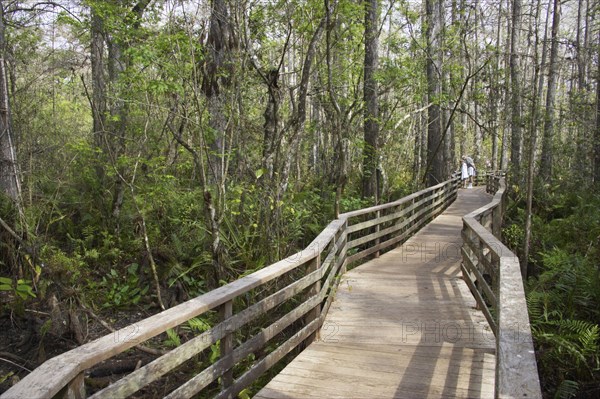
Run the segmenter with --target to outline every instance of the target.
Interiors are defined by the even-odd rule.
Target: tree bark
[[[499,89],[500,53],[501,21],[502,7],[503,3],[499,1],[498,10],[498,22],[496,40],[496,49],[494,53],[494,62],[490,67],[490,74],[492,77],[489,100],[490,102],[490,121],[489,125],[492,142],[491,167],[492,171],[498,169],[499,140],[498,105],[500,91]]]
[[[224,136],[227,129],[228,121],[226,101],[234,75],[232,53],[237,46],[233,29],[230,23],[229,12],[226,0],[212,0],[209,32],[205,46],[207,50],[206,58],[203,67],[202,91],[206,97],[208,111],[210,116],[209,120],[210,134],[207,138],[210,153],[208,158],[209,168],[209,181],[222,189],[224,174],[225,159],[224,155],[225,147]]]
[[[8,92],[6,71],[3,57],[0,57],[0,192],[13,201],[15,205],[19,205],[20,191],[16,151],[11,125],[9,96]]]
[[[594,166],[593,171],[594,183],[600,187],[600,63],[598,63],[598,67],[596,79],[596,124],[595,128],[593,145],[594,157]],[[600,32],[598,36],[599,55],[600,57]]]
[[[510,168],[511,172],[511,183],[518,185],[521,181],[521,160],[522,140],[523,142],[521,123],[522,125],[521,106],[521,71],[519,58],[521,21],[522,17],[521,12],[521,0],[513,0],[511,36],[510,57],[511,95],[511,164]]]
[[[578,112],[584,112],[588,110],[585,98],[588,92],[586,81],[587,57],[586,42],[588,26],[587,22],[588,16],[588,3],[584,0],[578,0],[578,6],[576,36],[575,44],[577,61],[577,87],[575,99],[575,104]],[[581,173],[583,181],[588,181],[590,177],[589,171],[590,167],[588,146],[589,134],[589,130],[585,124],[577,124],[577,156],[575,160],[575,169]]]
[[[545,60],[548,18],[549,14],[549,6],[548,8],[544,28],[544,35],[542,49],[542,58],[540,64],[538,62],[539,35],[537,25],[535,29],[534,60],[534,74],[533,83],[538,85],[537,90],[535,88],[531,107],[530,144],[528,158],[526,208],[524,248],[523,248],[522,271],[526,276],[532,272],[529,262],[530,247],[533,211],[532,209],[533,201],[533,193],[535,174],[535,158],[537,142],[538,115],[539,113],[539,100],[542,94],[543,88],[543,74],[541,73]],[[538,21],[541,10],[541,0],[538,0],[537,4],[535,21]]]
[[[376,73],[378,66],[378,15],[379,11],[378,0],[364,0],[365,14],[365,47],[364,70],[364,136],[363,159],[362,193],[363,197],[371,197],[376,196],[377,192],[376,179],[376,171],[378,164],[379,116],[378,90],[376,77]]]
[[[99,148],[105,149],[107,144],[105,138],[105,134],[106,98],[106,88],[104,58],[104,43],[102,18],[99,16],[94,7],[91,8],[91,46],[90,51],[92,84],[92,109],[94,145]],[[104,172],[103,170],[98,169],[99,178],[103,178]]]
[[[6,48],[3,6],[0,3],[0,192],[13,201],[14,205],[19,205],[20,189],[15,142],[12,131],[8,85],[5,62],[5,54]]]
[[[206,222],[212,237],[211,253],[216,283],[226,279],[225,260],[226,250],[221,239],[220,229],[222,205],[224,199],[226,167],[227,163],[225,155],[226,150],[224,137],[228,128],[227,99],[231,90],[234,73],[232,54],[237,45],[232,27],[230,23],[229,11],[226,0],[212,0],[209,32],[205,46],[207,50],[205,59],[202,65],[202,82],[201,91],[206,96],[210,130],[209,135],[205,139],[209,147],[208,164],[208,174],[202,184],[204,192],[204,202]],[[208,185],[216,186],[218,195],[216,205]]]
[[[557,74],[558,46],[558,32],[560,21],[561,7],[560,0],[554,0],[552,31],[552,38],[550,54],[549,67],[548,84],[546,102],[546,109],[540,169],[540,176],[542,180],[546,182],[550,181],[552,176],[553,160],[554,120],[555,122],[555,101]]]
[[[434,185],[444,180],[444,156],[443,151],[439,151],[442,138],[442,134],[440,100],[441,90],[441,72],[442,68],[441,55],[441,0],[426,0],[426,25],[427,23],[426,35],[428,54],[426,65],[426,70],[428,86],[428,102],[433,103],[428,110],[428,133],[427,150],[428,170],[426,170],[428,185]]]

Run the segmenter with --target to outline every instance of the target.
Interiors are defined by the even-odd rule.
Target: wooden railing
[[[500,240],[506,192],[505,180],[500,173],[492,173],[487,176],[487,189],[494,197],[490,203],[463,217],[463,260],[462,269],[463,277],[477,301],[478,306],[483,312],[496,337],[496,397],[503,398],[541,398],[540,386],[519,260]]]
[[[168,398],[188,398],[202,391],[203,395],[221,398],[234,397],[296,348],[300,349],[315,339],[319,339],[319,331],[333,299],[339,277],[348,266],[369,256],[374,256],[402,242],[445,209],[456,197],[460,179],[456,176],[449,180],[390,203],[343,214],[329,224],[307,248],[278,262],[212,291],[77,348],[48,360],[5,393],[1,398],[46,398],[57,397],[82,398],[92,393],[86,383],[88,372],[100,363],[140,344],[151,346],[169,329],[178,329],[188,339],[170,351],[93,394],[92,398],[113,398],[129,396],[139,391],[144,396],[164,395]],[[212,321],[212,327],[201,333],[193,334],[191,321],[199,317]]]

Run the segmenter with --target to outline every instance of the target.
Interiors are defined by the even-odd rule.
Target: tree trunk
[[[586,83],[586,46],[588,6],[586,0],[578,0],[578,7],[575,48],[577,60],[577,89],[575,99],[575,104],[577,107],[577,112],[584,112],[589,109],[584,99],[588,91]],[[574,170],[579,171],[582,175],[582,180],[587,181],[589,178],[589,168],[590,166],[588,152],[588,129],[584,123],[577,125],[577,152],[578,156],[575,159],[575,166]]]
[[[105,150],[107,145],[104,132],[105,128],[106,104],[106,88],[104,58],[104,48],[103,25],[101,18],[92,6],[91,15],[91,46],[90,51],[92,82],[92,107],[94,144],[99,148]],[[98,169],[99,178],[102,179],[104,174],[103,170]]]
[[[441,72],[442,68],[441,57],[441,0],[426,0],[426,23],[427,25],[426,34],[428,54],[426,65],[426,70],[428,86],[428,102],[433,103],[428,109],[428,130],[427,153],[427,162],[428,166],[426,169],[428,185],[434,185],[444,180],[444,157],[442,141],[443,140],[442,133],[440,104],[441,88]]]
[[[454,158],[454,119],[451,115],[451,111],[448,106],[444,106],[442,111],[440,124],[442,128],[447,127],[446,132],[442,131],[444,152],[443,156],[444,160],[443,180],[453,172]],[[451,74],[447,67],[441,70],[442,76],[441,92],[450,93],[451,91]],[[445,21],[445,12],[444,3],[442,0],[439,4],[440,10],[440,21]],[[446,33],[444,24],[442,24],[441,40],[445,37]],[[444,58],[443,52],[440,53],[441,59],[440,65],[443,65],[446,61]]]
[[[206,98],[209,117],[210,136],[204,138],[209,148],[207,181],[202,181],[204,193],[204,205],[207,225],[212,236],[212,260],[216,283],[226,279],[225,263],[224,259],[226,251],[220,237],[221,204],[224,196],[224,182],[226,169],[225,144],[225,138],[228,121],[226,106],[228,95],[231,89],[234,71],[232,53],[236,46],[233,30],[230,24],[229,13],[226,0],[213,0],[211,6],[211,13],[209,31],[206,43],[206,52],[202,72],[202,84],[201,89]],[[216,205],[208,185],[214,185],[217,189],[217,201]]]
[[[221,189],[223,183],[225,159],[224,157],[225,145],[223,137],[227,128],[228,118],[226,111],[226,101],[233,77],[233,67],[232,52],[236,46],[234,33],[229,20],[229,11],[225,0],[212,0],[209,32],[206,43],[206,57],[203,67],[202,91],[206,97],[209,116],[209,125],[211,133],[207,139],[209,146],[210,154],[208,158],[209,165],[209,181]]]
[[[499,87],[500,56],[501,34],[501,18],[503,2],[499,2],[498,9],[498,22],[496,40],[496,50],[494,54],[494,62],[490,67],[490,75],[492,76],[492,80],[489,99],[490,103],[490,132],[492,140],[491,170],[497,170],[499,165],[498,158],[499,151],[498,106],[499,96],[500,92]]]
[[[533,84],[538,84],[537,91],[534,87],[534,94],[532,99],[530,133],[530,144],[528,158],[527,181],[526,211],[524,244],[522,264],[522,271],[525,275],[529,275],[532,271],[529,263],[529,259],[533,212],[532,208],[535,171],[535,158],[537,142],[538,115],[539,113],[539,100],[542,94],[543,88],[543,76],[542,69],[545,62],[545,58],[549,7],[548,7],[544,29],[544,36],[542,50],[542,59],[540,64],[538,60],[539,36],[537,25],[535,29],[534,60],[534,73]],[[541,0],[538,0],[535,20],[538,21],[541,10]]]
[[[17,221],[25,222],[21,199],[21,189],[18,169],[16,147],[12,129],[11,110],[9,97],[8,80],[5,61],[6,45],[3,4],[0,4],[0,204],[4,203],[4,195],[16,211],[13,215],[9,215],[10,219],[5,220],[0,216],[0,243],[0,264],[9,267],[11,275],[20,278],[24,278],[24,272],[18,260],[19,247],[32,255],[25,244],[27,226],[22,226],[22,234],[17,233],[15,227]]]
[[[600,187],[600,63],[598,63],[598,67],[596,79],[596,123],[594,135],[594,143],[593,147],[594,155],[594,164],[593,173],[594,183]],[[599,55],[600,57],[600,34],[599,32],[598,41]]]
[[[511,165],[510,169],[512,174],[511,179],[512,183],[518,185],[521,181],[521,160],[522,140],[523,142],[521,123],[522,125],[521,108],[521,76],[519,56],[520,47],[521,13],[521,0],[513,0],[511,36],[510,58],[511,96]]]
[[[558,32],[560,21],[560,17],[561,9],[560,0],[554,0],[552,31],[552,39],[550,55],[547,93],[546,102],[546,109],[541,159],[540,174],[541,179],[546,182],[550,181],[552,176],[553,152],[555,110],[555,101],[557,74],[558,44]]]
[[[364,70],[364,136],[363,159],[362,193],[363,197],[371,197],[375,196],[377,191],[376,182],[376,171],[378,164],[379,116],[378,90],[376,76],[375,76],[378,65],[378,17],[379,13],[378,0],[364,0],[365,14],[365,47]]]
[[[4,19],[3,8],[0,3],[0,192],[5,195],[13,201],[15,205],[19,206],[20,190],[16,152],[16,150],[11,123],[10,106],[7,76],[5,62],[5,52],[6,48]]]
[[[18,172],[15,143],[13,137],[13,133],[11,128],[10,107],[6,71],[3,57],[0,57],[0,192],[13,201],[14,205],[18,205],[20,194],[20,186],[18,178]]]

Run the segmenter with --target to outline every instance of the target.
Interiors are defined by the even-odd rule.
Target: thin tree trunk
[[[91,15],[91,46],[90,51],[92,83],[92,107],[94,144],[105,152],[107,144],[104,132],[105,128],[106,102],[106,83],[105,79],[103,23],[101,18],[92,6]],[[98,168],[97,172],[101,180],[104,176],[104,171]]]
[[[512,22],[510,56],[511,88],[511,177],[513,185],[521,182],[521,162],[522,140],[523,142],[521,123],[522,125],[521,108],[521,74],[519,56],[520,46],[521,16],[521,0],[512,0]]]
[[[541,71],[545,62],[546,43],[549,8],[548,6],[544,31],[544,37],[542,53],[542,61],[538,64],[538,57],[539,37],[537,25],[535,31],[534,58],[534,76],[533,80],[534,84],[538,83],[537,91],[534,88],[534,95],[532,100],[530,132],[530,144],[528,158],[527,181],[526,213],[524,247],[524,253],[522,261],[522,268],[528,276],[532,271],[529,265],[529,259],[533,212],[532,209],[535,172],[535,158],[537,142],[538,113],[539,109],[539,99],[541,96],[543,88],[543,75]],[[541,10],[541,1],[538,0],[535,20],[538,21]]]
[[[550,181],[552,176],[553,158],[554,125],[555,115],[555,100],[557,77],[558,41],[558,32],[560,21],[561,7],[560,0],[554,0],[552,31],[552,41],[550,53],[549,70],[548,85],[546,101],[546,111],[544,129],[544,135],[542,147],[540,174],[541,179],[546,182]]]
[[[579,0],[578,5],[576,41],[575,45],[577,60],[577,89],[575,99],[578,112],[584,112],[589,109],[584,99],[588,91],[586,87],[586,54],[585,43],[587,27],[587,19],[588,11],[586,2],[583,0]],[[577,125],[577,152],[578,156],[575,159],[575,170],[579,171],[582,175],[582,180],[586,182],[589,178],[589,166],[590,166],[587,146],[588,136],[589,138],[588,129],[585,123]]]
[[[441,13],[440,0],[426,0],[426,21],[427,25],[426,34],[428,54],[426,65],[426,69],[428,85],[428,102],[433,104],[429,107],[428,112],[427,171],[426,169],[428,185],[434,185],[444,180],[444,152],[438,150],[444,146],[441,146],[442,135],[440,98],[441,94],[441,72],[442,68],[441,57]]]
[[[220,231],[221,215],[221,203],[225,194],[224,182],[226,173],[225,136],[228,128],[227,101],[234,77],[232,53],[237,46],[229,18],[229,11],[226,0],[213,0],[211,6],[211,12],[209,32],[206,42],[207,53],[202,68],[202,84],[201,89],[206,98],[208,112],[210,116],[209,125],[214,136],[205,140],[209,147],[209,153],[207,157],[208,174],[203,182],[204,198],[204,205],[206,220],[212,239],[211,247],[213,268],[217,286],[221,280],[226,280],[225,258],[226,250],[221,239]],[[217,188],[217,194],[216,204],[210,191],[209,184]]]
[[[378,66],[378,19],[379,11],[378,0],[364,0],[365,14],[365,47],[364,70],[364,136],[363,159],[362,193],[363,197],[371,197],[376,195],[377,190],[376,183],[378,160],[379,122],[378,84],[375,76]]]
[[[0,56],[0,192],[5,195],[13,201],[15,205],[19,205],[20,191],[20,186],[18,178],[18,169],[17,164],[16,149],[11,126],[10,107],[7,79],[4,58]]]
[[[594,155],[594,167],[593,172],[594,183],[600,187],[600,63],[598,63],[598,67],[596,79],[596,123],[594,135],[594,143],[593,147]],[[598,44],[600,48],[600,32],[598,38]],[[599,51],[599,57],[600,55],[600,49]]]
[[[495,61],[494,65],[491,66],[491,74],[493,78],[490,94],[490,130],[492,137],[492,146],[491,169],[495,171],[498,167],[499,139],[498,118],[499,84],[500,59],[501,23],[501,18],[503,2],[501,1],[498,6],[498,23],[496,39],[496,50],[494,55]]]
[[[504,112],[503,122],[501,151],[500,164],[500,169],[507,172],[508,166],[509,141],[508,116],[511,112]],[[511,54],[509,50],[504,57],[505,74],[504,81],[505,79],[504,92],[504,106],[507,111],[509,110],[510,96],[511,92],[510,87],[510,62]],[[507,36],[505,41],[506,47],[509,47],[511,42],[512,32],[511,18],[508,16],[511,14],[509,6],[510,2],[507,5],[506,22],[507,26],[506,31]]]

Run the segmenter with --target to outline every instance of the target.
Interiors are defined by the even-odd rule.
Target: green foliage
[[[139,264],[133,263],[127,267],[126,275],[120,275],[115,269],[111,269],[109,274],[103,277],[99,286],[106,295],[105,299],[102,305],[104,307],[115,308],[137,304],[147,293],[149,289],[148,285],[141,282],[139,276]]]
[[[181,345],[181,341],[179,336],[175,330],[173,329],[167,329],[166,332],[168,338],[162,343],[168,347],[173,347],[173,348],[177,347]]]
[[[506,244],[511,250],[516,251],[521,248],[524,241],[524,229],[521,225],[517,224],[512,224],[502,230],[502,235],[503,239]]]
[[[23,301],[37,297],[33,291],[32,282],[28,280],[20,279],[17,280],[16,283],[11,279],[6,277],[0,277],[0,291],[10,292],[17,298]]]
[[[600,217],[597,210],[600,205],[600,199],[598,195],[568,186],[537,187],[535,196],[531,254],[530,262],[535,266],[535,273],[526,284],[528,307],[543,388],[557,398],[571,398],[587,385],[597,386],[600,380],[600,270],[597,262],[600,231]],[[503,229],[503,237],[512,249],[521,250],[523,243],[523,211],[515,207],[509,215],[514,223]]]
[[[340,204],[341,212],[349,212],[355,210],[361,209],[373,205],[373,198],[363,198],[357,195],[355,196],[345,196],[340,200]]]

